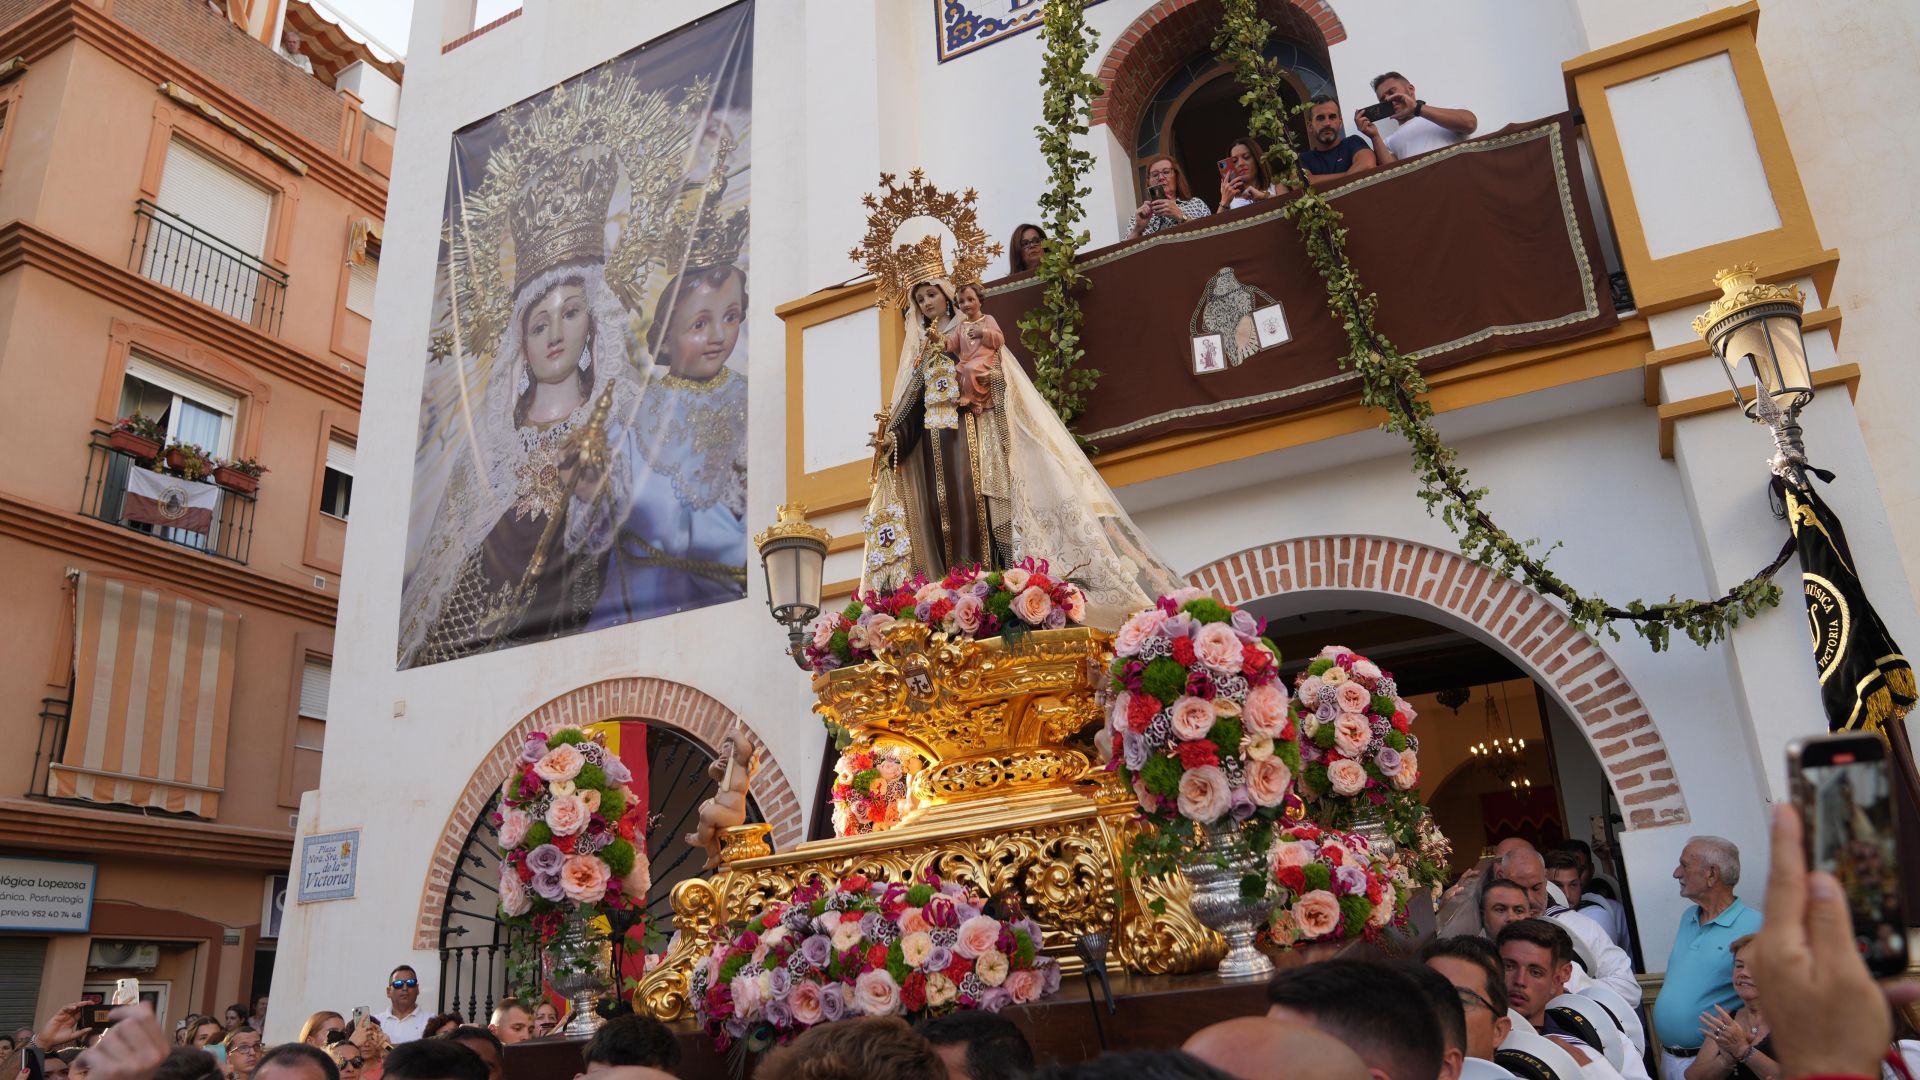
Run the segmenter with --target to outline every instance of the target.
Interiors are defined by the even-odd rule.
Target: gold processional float
[[[744,802],[726,795],[744,790],[751,766],[731,754],[720,797],[702,809],[702,829],[718,831],[713,874],[679,882],[670,893],[677,943],[640,983],[634,1004],[664,1021],[693,1016],[690,973],[714,948],[716,932],[750,917],[816,875],[831,884],[853,874],[902,883],[929,872],[989,897],[1011,896],[1044,930],[1044,947],[1071,974],[1085,966],[1073,946],[1083,935],[1100,934],[1122,970],[1146,975],[1212,971],[1227,953],[1227,942],[1193,916],[1189,881],[1177,874],[1160,879],[1127,875],[1122,854],[1142,826],[1135,796],[1101,760],[1093,739],[1104,714],[1099,692],[1112,658],[1112,635],[1089,626],[1034,630],[1016,637],[952,638],[922,622],[903,620],[884,631],[889,646],[875,659],[815,676],[816,712],[859,744],[910,749],[927,762],[911,779],[912,808],[895,827],[772,851],[768,824],[737,824]],[[954,244],[953,282],[976,282],[999,245],[989,245],[975,218],[972,194],[941,193],[914,170],[906,186],[883,174],[884,201],[868,195],[869,227],[864,249],[853,252],[879,279],[880,304],[905,302],[929,259],[944,277],[937,237],[897,244],[896,234],[911,217],[932,217],[948,227]],[[756,547],[781,537],[827,538],[796,507],[782,506],[780,520],[755,538]],[[1083,520],[1104,523],[1124,516],[1101,483]],[[913,515],[870,506],[869,524],[886,517],[905,529]],[[723,800],[734,809],[733,823],[715,820]],[[1068,438],[1067,446],[1087,475],[1093,472]],[[869,550],[891,547],[891,540],[869,536]]]

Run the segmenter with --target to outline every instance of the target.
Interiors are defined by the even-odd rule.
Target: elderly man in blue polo
[[[1681,896],[1693,904],[1682,914],[1661,990],[1653,1003],[1653,1019],[1661,1047],[1661,1080],[1683,1080],[1686,1068],[1699,1052],[1703,1040],[1701,1016],[1717,1004],[1733,1013],[1740,1005],[1733,988],[1731,942],[1761,929],[1762,915],[1744,904],[1733,894],[1740,877],[1739,850],[1733,843],[1719,837],[1695,836],[1686,843],[1673,876],[1680,884]]]

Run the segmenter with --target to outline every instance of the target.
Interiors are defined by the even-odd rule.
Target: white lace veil
[[[629,315],[605,281],[603,263],[555,266],[523,284],[516,292],[511,318],[491,364],[477,410],[467,414],[467,437],[449,473],[435,522],[413,570],[403,585],[399,662],[404,668],[415,661],[453,588],[461,568],[516,500],[520,468],[529,450],[514,417],[524,359],[521,328],[526,309],[557,285],[575,279],[582,285],[591,315],[592,388],[568,417],[547,431],[582,427],[598,399],[611,383],[614,392],[610,416],[622,421],[634,415],[643,391],[642,377],[628,361]],[[467,358],[456,352],[454,361],[465,360],[471,373],[485,358]]]

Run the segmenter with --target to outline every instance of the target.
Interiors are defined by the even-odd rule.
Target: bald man
[[[1242,1017],[1216,1023],[1191,1035],[1181,1049],[1206,1063],[1243,1080],[1372,1080],[1364,1060],[1337,1038],[1305,1025],[1264,1017]]]

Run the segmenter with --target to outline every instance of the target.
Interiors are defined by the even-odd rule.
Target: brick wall
[[[1418,600],[1462,618],[1511,652],[1530,676],[1567,704],[1599,761],[1627,818],[1626,829],[1687,822],[1690,817],[1661,733],[1623,673],[1592,638],[1572,623],[1553,602],[1454,553],[1416,543],[1371,537],[1343,536],[1299,539],[1242,551],[1189,574],[1190,582],[1237,606],[1268,596],[1321,589],[1384,593]]]
[[[220,83],[230,92],[323,148],[332,148],[339,142],[343,105],[337,93],[310,75],[281,59],[279,55],[210,10],[203,0],[115,0],[112,15],[134,33]],[[0,0],[1,11],[24,0]]]

